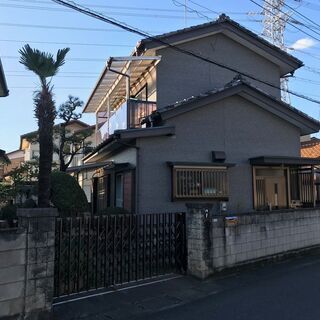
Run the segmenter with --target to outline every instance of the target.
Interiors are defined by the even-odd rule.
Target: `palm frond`
[[[43,85],[46,83],[45,80],[46,78],[54,76],[58,71],[59,67],[65,63],[65,57],[67,53],[70,49],[68,48],[58,50],[57,56],[55,61],[53,54],[49,53],[40,51],[41,50],[31,48],[27,43],[23,48],[19,50],[20,58],[19,62],[25,66],[29,70],[33,72],[38,75]]]
[[[56,72],[58,71],[61,66],[65,64],[65,58],[66,54],[70,51],[70,48],[65,48],[63,49],[59,49],[57,53],[56,58],[55,64]]]

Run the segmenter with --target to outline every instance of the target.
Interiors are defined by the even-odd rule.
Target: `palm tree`
[[[53,87],[47,79],[56,75],[60,68],[65,62],[65,57],[70,49],[66,48],[57,51],[55,60],[52,54],[33,49],[28,44],[19,50],[20,56],[20,63],[24,65],[29,70],[34,72],[40,79],[41,88],[34,93],[34,112],[38,122],[39,142],[40,150],[39,165],[38,188],[38,206],[43,208],[50,207],[50,199],[51,177],[52,166],[53,146],[53,128],[56,115],[55,102],[53,99]]]

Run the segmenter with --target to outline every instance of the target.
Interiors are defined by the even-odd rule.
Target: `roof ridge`
[[[300,110],[283,101],[259,88],[253,85],[246,79],[245,79],[240,75],[236,75],[231,81],[222,87],[211,90],[196,96],[191,96],[182,100],[178,101],[173,104],[164,107],[158,110],[161,113],[181,106],[190,102],[210,96],[238,86],[242,85],[246,86],[267,97],[273,100],[294,112],[320,126],[320,121],[317,120]]]
[[[145,43],[148,42],[154,41],[154,39],[162,38],[171,36],[179,33],[186,32],[207,27],[212,25],[225,23],[229,23],[235,27],[247,33],[261,42],[279,52],[293,59],[302,66],[303,62],[299,59],[282,49],[272,43],[258,34],[245,27],[239,23],[235,20],[234,20],[224,13],[221,13],[217,19],[207,22],[201,24],[193,25],[188,27],[175,30],[164,33],[150,37],[139,40],[135,48],[137,49]]]

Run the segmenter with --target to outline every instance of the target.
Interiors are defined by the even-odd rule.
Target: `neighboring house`
[[[5,168],[9,163],[10,165],[10,161],[5,151],[1,149],[0,150],[0,181],[2,181],[4,177]]]
[[[308,140],[302,141],[301,144],[301,156],[304,157],[320,158],[320,139],[313,137]]]
[[[84,190],[86,194],[89,201],[91,201],[91,177],[94,172],[90,173],[91,172],[84,172],[77,174],[79,165],[80,167],[83,163],[83,159],[84,155],[89,151],[87,150],[80,150],[78,154],[74,157],[67,171],[69,173],[76,177],[80,185]],[[39,143],[31,141],[37,136],[37,131],[33,131],[20,136],[20,148],[24,153],[24,161],[30,161],[39,158]],[[70,134],[81,131],[81,130],[94,129],[94,126],[92,126],[79,120],[72,120],[66,128]],[[55,166],[59,166],[59,157],[57,153],[53,153],[53,162]],[[91,148],[95,147],[95,132],[94,134],[86,139],[91,142]],[[54,137],[54,144],[58,145],[59,141],[59,137]],[[58,124],[54,126],[57,128],[60,125]]]
[[[38,159],[39,155],[39,143],[33,141],[37,136],[37,131],[33,131],[20,136],[20,150],[24,150],[24,161],[30,161],[36,159]],[[71,134],[77,131],[85,129],[91,128],[91,126],[81,121],[77,120],[72,120],[67,127],[67,129]],[[76,155],[73,159],[72,165],[77,165],[82,162],[83,154]],[[53,162],[59,165],[59,157],[57,153],[53,153]],[[58,145],[59,141],[59,137],[54,137],[54,145]],[[58,128],[59,124],[58,124],[53,127]],[[92,137],[88,139],[94,140]]]
[[[10,162],[4,167],[4,176],[8,174],[14,169],[18,168],[25,160],[24,159],[24,151],[19,149],[8,153],[7,152],[7,156]]]
[[[320,159],[300,158],[300,137],[317,132],[320,127],[319,122],[298,110],[281,101],[280,79],[302,66],[302,62],[271,44],[222,14],[216,21],[160,35],[157,39],[231,67],[239,72],[251,74],[265,83],[245,78],[234,72],[185,54],[153,39],[142,39],[129,57],[110,58],[83,111],[97,115],[96,139],[100,143],[84,160],[86,166],[101,166],[94,175],[93,186],[93,211],[98,212],[108,207],[122,207],[135,213],[186,211],[186,203],[203,201],[217,203],[217,210],[226,210],[230,213],[241,213],[255,210],[276,209],[303,206],[313,207],[318,203],[314,185],[314,166],[320,164]]]
[[[9,95],[9,92],[6,81],[2,64],[0,59],[0,97],[5,97]]]

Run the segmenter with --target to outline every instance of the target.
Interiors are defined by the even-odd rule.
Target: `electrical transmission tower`
[[[286,23],[289,18],[289,13],[286,13],[282,10],[285,4],[285,0],[264,0],[264,8],[263,12],[264,16],[263,35],[269,39],[273,44],[277,46],[281,49],[286,51],[284,40],[284,36],[286,25]],[[288,92],[288,78],[281,78],[281,96],[283,101],[290,104],[290,96]]]

